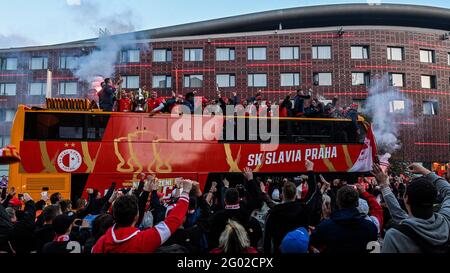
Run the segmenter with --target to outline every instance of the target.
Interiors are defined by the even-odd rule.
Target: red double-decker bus
[[[226,122],[237,124],[241,121],[249,123],[250,119],[264,119],[253,117],[225,117],[225,122],[219,122],[211,116],[186,115],[182,118],[168,114],[159,114],[151,117],[147,114],[92,111],[78,111],[34,110],[20,105],[14,120],[11,138],[12,144],[18,147],[22,161],[10,166],[10,184],[21,192],[27,192],[38,199],[43,187],[48,187],[50,192],[61,192],[65,198],[79,199],[87,188],[105,189],[114,181],[121,187],[129,187],[139,173],[157,174],[162,186],[171,186],[175,178],[182,177],[199,181],[202,186],[225,175],[230,176],[241,172],[246,167],[252,168],[258,175],[299,174],[305,171],[305,159],[315,162],[315,171],[325,174],[330,173],[334,175],[356,175],[369,172],[376,154],[375,143],[370,125],[362,120],[357,125],[346,119],[269,118],[269,123],[276,119],[279,123],[279,144],[268,151],[258,133],[252,136],[248,125],[235,130],[245,130],[244,139],[234,140],[218,140],[219,135],[226,135]],[[184,135],[185,139],[180,139],[180,135]]]

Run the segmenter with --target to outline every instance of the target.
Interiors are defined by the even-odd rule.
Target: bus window
[[[29,140],[96,140],[100,141],[102,139],[106,126],[108,122],[109,116],[105,115],[89,115],[77,113],[50,113],[30,112],[25,115],[25,128],[24,139]]]
[[[101,141],[103,138],[104,133],[109,120],[109,116],[107,115],[88,115],[87,118],[87,127],[86,138],[91,141],[94,140]]]

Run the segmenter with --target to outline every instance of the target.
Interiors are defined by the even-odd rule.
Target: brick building
[[[450,10],[420,6],[398,5],[378,5],[350,4],[287,9],[225,18],[113,36],[122,41],[130,40],[117,53],[114,70],[125,77],[125,88],[134,89],[147,85],[163,96],[171,95],[171,89],[181,94],[194,90],[207,97],[214,97],[217,83],[227,96],[236,90],[243,98],[262,90],[265,99],[275,100],[298,88],[313,88],[314,92],[328,98],[337,95],[340,99],[340,105],[347,105],[355,101],[362,106],[368,95],[368,87],[374,76],[388,75],[390,84],[397,87],[406,99],[385,102],[390,104],[390,115],[400,125],[402,148],[394,157],[402,160],[424,162],[429,166],[432,162],[444,162],[450,160]],[[80,57],[87,56],[96,48],[96,38],[56,45],[21,48],[0,49],[0,146],[9,143],[9,133],[16,106],[21,103],[38,104],[44,102],[48,69],[52,71],[52,96],[84,97],[90,85],[76,77],[74,72],[80,64]],[[414,116],[406,118],[405,112],[412,112]]]

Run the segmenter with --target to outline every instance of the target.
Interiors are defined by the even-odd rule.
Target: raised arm
[[[372,173],[375,177],[378,184],[380,186],[383,197],[391,215],[393,220],[397,223],[407,218],[408,218],[408,213],[403,210],[399,204],[397,199],[390,188],[388,175],[384,173],[378,164],[374,164]]]

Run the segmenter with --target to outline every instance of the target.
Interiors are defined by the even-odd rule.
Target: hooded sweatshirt
[[[183,219],[186,214],[189,202],[189,195],[183,192],[178,201],[166,219],[155,226],[149,229],[142,231],[133,226],[117,228],[115,225],[108,230],[98,241],[94,246],[91,253],[149,253],[153,252],[162,244],[181,226]]]
[[[388,207],[393,220],[397,223],[407,225],[413,229],[416,233],[427,241],[430,245],[439,246],[444,244],[449,240],[450,232],[450,184],[432,172],[424,177],[434,183],[440,196],[443,197],[442,205],[439,211],[434,213],[432,217],[428,219],[422,219],[410,216],[404,211],[401,208],[391,189],[388,187],[382,189],[383,197]],[[405,234],[395,229],[392,228],[387,231],[381,251],[383,253],[420,253],[422,252],[417,244]]]

